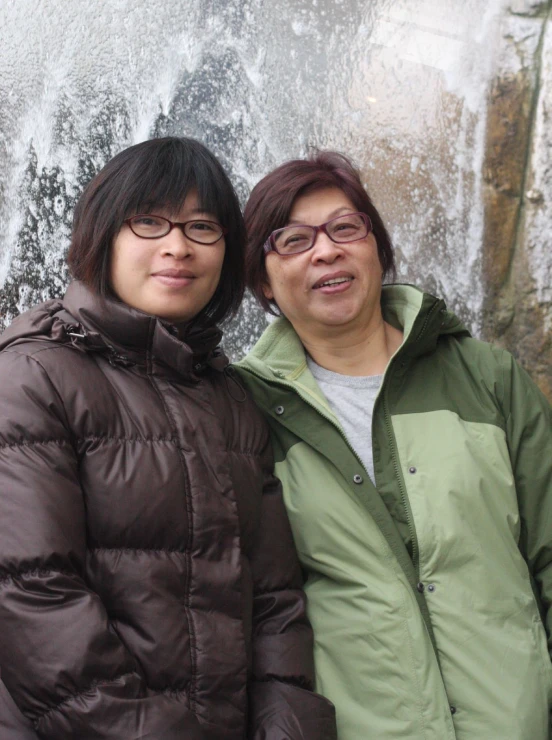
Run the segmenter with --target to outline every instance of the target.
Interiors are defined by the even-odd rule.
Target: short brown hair
[[[248,287],[266,311],[274,314],[275,303],[266,298],[262,290],[267,278],[263,245],[272,232],[287,225],[295,200],[299,197],[317,190],[332,187],[341,189],[358,211],[368,215],[372,223],[384,279],[390,276],[393,280],[396,275],[394,252],[389,235],[377,210],[362,184],[358,170],[346,156],[330,151],[315,151],[308,159],[292,160],[281,165],[263,178],[254,188],[246,205],[244,214],[247,234],[246,261],[246,278]]]
[[[149,140],[123,150],[107,163],[85,188],[75,208],[71,243],[68,255],[68,263],[73,277],[82,281],[96,293],[103,296],[113,296],[110,284],[110,261],[112,244],[125,219],[140,212],[150,213],[160,206],[176,213],[180,210],[188,193],[192,190],[196,190],[201,208],[217,217],[219,223],[228,230],[225,239],[226,247],[220,282],[211,300],[195,319],[206,324],[215,324],[236,313],[240,305],[245,285],[244,260],[245,230],[238,198],[226,173],[217,158],[202,144],[194,139],[173,137]]]

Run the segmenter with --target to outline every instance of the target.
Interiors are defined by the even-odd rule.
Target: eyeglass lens
[[[171,222],[163,217],[148,214],[146,215],[137,215],[129,220],[132,231],[138,236],[144,238],[159,238],[168,234],[171,229]],[[223,232],[220,226],[214,222],[199,220],[194,220],[185,223],[183,226],[184,234],[193,241],[206,244],[212,244],[219,240]]]
[[[278,252],[284,254],[291,254],[308,250],[313,246],[318,231],[314,226],[302,225],[286,227],[277,232],[274,236],[275,247]],[[337,243],[345,243],[361,239],[367,236],[368,232],[367,224],[360,214],[347,214],[333,219],[326,224],[326,232],[331,240]]]

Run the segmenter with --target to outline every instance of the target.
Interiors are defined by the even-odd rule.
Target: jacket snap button
[[[417,468],[413,466],[412,465],[409,469],[409,473],[411,474],[415,474],[417,472]]]
[[[353,480],[355,484],[361,484],[363,481],[362,475],[356,474],[353,476]]]
[[[429,584],[427,587],[428,591],[433,593],[436,589],[435,585],[433,584]]]
[[[417,588],[418,592],[423,593],[424,591],[424,584],[421,582],[420,581],[417,585]]]
[[[450,711],[453,716],[457,711],[456,707],[455,707],[451,705],[450,707]]]
[[[284,407],[280,405],[276,407],[275,411],[277,415],[282,415],[284,412]]]

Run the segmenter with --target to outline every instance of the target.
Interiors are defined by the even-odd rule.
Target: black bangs
[[[126,218],[141,212],[146,213],[162,208],[174,213],[180,212],[189,191],[196,190],[200,207],[214,216],[219,223],[227,229],[231,229],[239,204],[234,190],[221,164],[200,142],[192,139],[169,137],[144,142],[129,148],[115,156],[106,166],[100,175],[101,182],[97,182],[95,196],[98,215],[117,230]]]
[[[175,214],[180,211],[188,194],[195,189],[197,193],[200,207],[220,219],[220,203],[224,198],[224,185],[221,181],[219,169],[210,159],[205,157],[195,141],[182,139],[153,140],[157,146],[148,147],[146,142],[140,154],[131,167],[122,172],[117,210],[121,223],[126,218],[139,212],[147,213],[161,208]]]

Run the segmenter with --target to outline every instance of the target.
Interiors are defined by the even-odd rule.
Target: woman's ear
[[[274,299],[274,295],[270,285],[268,282],[263,282],[262,286],[262,290],[263,294],[268,301],[269,299],[269,301]]]

